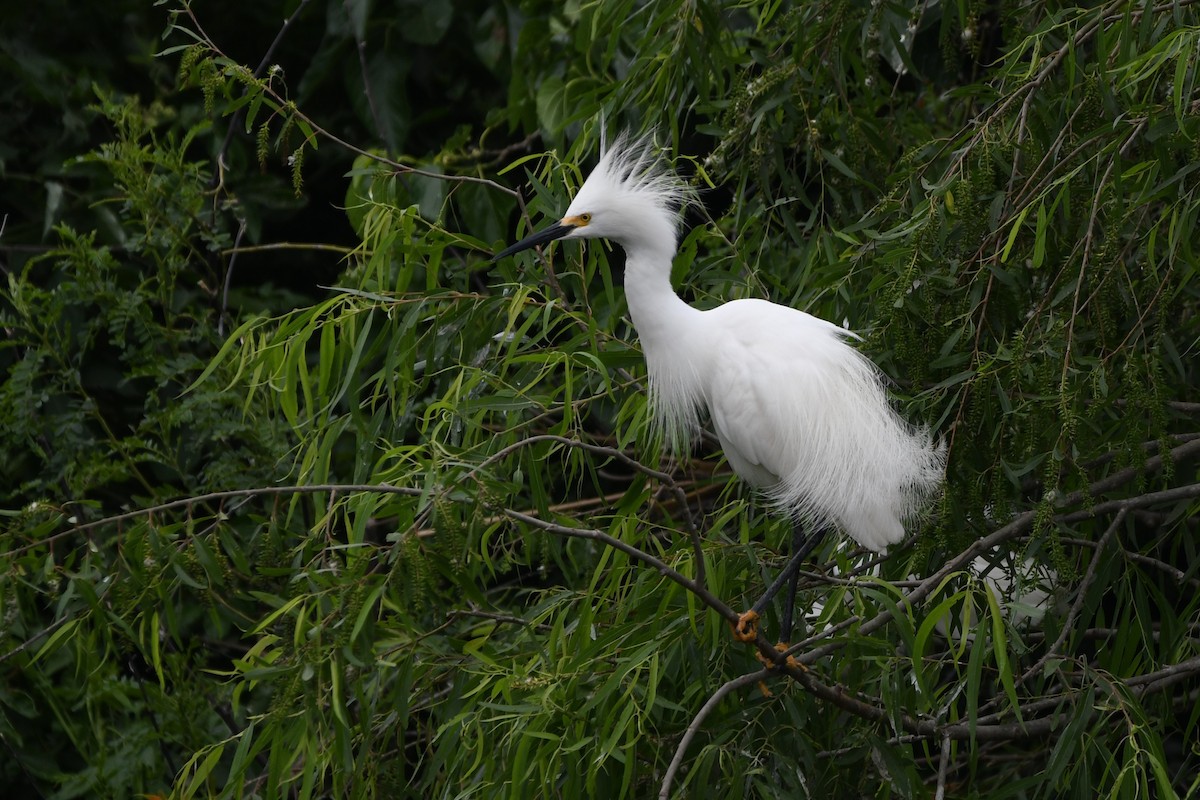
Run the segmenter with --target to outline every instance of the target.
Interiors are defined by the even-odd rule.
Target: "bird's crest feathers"
[[[654,204],[676,213],[697,199],[695,189],[676,174],[665,162],[651,132],[636,138],[624,133],[606,147],[602,138],[600,160],[575,197],[575,202],[585,206],[595,197],[618,198]]]

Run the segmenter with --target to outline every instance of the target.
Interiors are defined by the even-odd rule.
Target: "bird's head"
[[[667,248],[675,248],[680,209],[694,198],[694,190],[663,164],[649,137],[631,140],[623,134],[602,156],[600,161],[581,187],[561,220],[498,253],[493,261],[560,238],[609,238],[627,247],[633,246]]]

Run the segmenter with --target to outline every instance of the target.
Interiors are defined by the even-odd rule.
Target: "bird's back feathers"
[[[779,507],[812,524],[834,524],[863,546],[878,552],[904,538],[904,525],[922,509],[940,484],[945,452],[932,444],[929,434],[906,423],[893,409],[877,367],[846,341],[853,333],[800,311],[760,300],[737,300],[702,313],[688,339],[687,357],[693,390],[707,408],[728,460],[741,477],[765,490]]]

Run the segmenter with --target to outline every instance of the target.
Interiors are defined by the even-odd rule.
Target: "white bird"
[[[625,290],[630,314],[646,359],[653,417],[676,448],[685,447],[697,430],[705,409],[730,465],[741,478],[764,491],[779,509],[817,530],[833,525],[864,547],[879,553],[905,537],[904,523],[916,517],[940,485],[944,469],[944,448],[933,444],[928,432],[910,426],[892,409],[880,370],[846,341],[856,334],[799,310],[758,299],[735,299],[708,310],[694,309],[674,293],[670,279],[682,209],[695,194],[679,176],[664,167],[648,139],[632,140],[622,135],[603,155],[559,222],[496,254],[495,260],[556,239],[609,238],[626,250]]]

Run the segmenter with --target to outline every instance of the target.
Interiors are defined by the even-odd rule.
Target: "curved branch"
[[[807,667],[789,665],[787,651],[779,651],[768,642],[760,631],[754,643],[759,652],[773,665],[772,672],[788,675],[814,696],[860,718],[879,723],[897,722],[908,732],[923,738],[945,736],[956,740],[973,739],[981,741],[1014,739],[1045,735],[1066,724],[1066,720],[1058,714],[1016,723],[999,723],[991,725],[975,725],[969,721],[947,725],[933,719],[919,719],[905,713],[887,709],[882,701],[868,702],[846,693],[842,688],[824,683]],[[555,534],[588,539],[610,546],[652,567],[669,579],[694,594],[732,625],[739,617],[720,599],[658,558],[602,531],[586,528],[574,528],[550,522],[510,509],[504,509],[504,514],[512,519]]]
[[[527,217],[520,193],[489,179],[466,175],[448,175],[429,172],[363,149],[337,136],[321,126],[302,112],[291,102],[277,92],[269,83],[260,84],[261,90],[280,106],[310,127],[314,133],[356,155],[363,156],[393,169],[398,173],[416,175],[443,181],[481,184],[518,199],[523,215]],[[190,20],[204,40],[204,45],[223,58],[235,61],[218,48],[214,40],[204,30],[190,6],[184,5]],[[277,43],[309,0],[302,0],[299,7],[285,23],[277,39]],[[258,81],[260,72],[268,61],[271,54],[270,49],[258,69],[252,76]],[[236,124],[231,124],[230,132],[236,128]]]
[[[701,586],[706,583],[704,560],[701,537],[691,513],[686,494],[671,474],[650,467],[630,456],[621,449],[584,442],[555,434],[539,434],[530,436],[500,450],[482,461],[467,473],[466,478],[471,478],[485,468],[524,447],[541,442],[554,442],[590,453],[615,459],[630,468],[661,483],[671,492],[680,506],[684,522],[691,541],[697,567],[696,580]]]
[[[588,539],[602,543],[652,567],[669,579],[694,594],[708,606],[719,613],[729,624],[735,624],[739,617],[732,609],[697,580],[689,578],[660,559],[603,531],[589,528],[574,528],[545,520],[505,507],[501,513],[512,519],[555,534]],[[776,652],[760,633],[759,638],[763,646],[772,653]]]
[[[1196,656],[1189,659],[1153,672],[1125,679],[1122,683],[1131,688],[1139,697],[1163,691],[1175,683],[1200,674],[1200,656]]]
[[[789,664],[788,655],[822,637],[812,637],[789,651],[779,652],[759,632],[754,646],[773,666],[770,671],[790,676],[812,695],[848,713],[870,721],[900,726],[910,737],[992,741],[1047,735],[1065,725],[1068,717],[1057,707],[1049,709],[1047,715],[1013,723],[968,721],[946,725],[937,719],[919,718],[886,707],[882,700],[850,695],[839,686],[827,684],[806,668]],[[216,492],[173,501],[82,524],[11,552],[20,552],[75,533],[86,531],[100,526],[211,501],[239,497],[324,492],[379,492],[415,497],[422,495],[422,489],[384,484],[323,484],[303,486],[274,486]],[[661,559],[598,529],[569,527],[506,508],[501,512],[511,520],[555,534],[590,539],[613,548],[643,563],[690,592],[730,624],[739,616],[700,581],[687,577]],[[1026,511],[990,535],[976,541],[937,572],[900,597],[899,607],[912,607],[930,595],[947,575],[964,567],[976,556],[1031,527],[1036,511]],[[1142,469],[1127,469],[1093,483],[1087,490],[1072,493],[1062,500],[1065,507],[1081,502],[1096,493],[1123,485],[1138,475],[1160,469],[1167,458],[1178,461],[1200,452],[1200,439],[1179,446],[1168,453],[1148,460]],[[1159,692],[1200,672],[1200,656],[1152,673],[1125,679],[1124,684],[1141,696]],[[1200,495],[1199,487],[1187,486],[1117,502],[1116,511]],[[618,459],[651,475],[663,474],[640,464],[618,450],[555,436],[552,440]],[[866,621],[854,616],[840,628],[860,623],[858,633],[865,636],[885,626],[893,617],[887,610]],[[831,642],[800,655],[801,663],[810,662],[841,648],[843,643]],[[729,683],[724,695],[751,680],[749,675]],[[1087,519],[1103,513],[1108,504],[1097,504],[1086,512]],[[1059,520],[1076,519],[1080,512],[1057,515]],[[1074,702],[1074,694],[1061,698],[1065,702]],[[698,729],[703,716],[692,724]],[[720,698],[709,700],[715,705]]]
[[[1016,516],[1008,524],[975,542],[933,575],[923,580],[919,586],[902,596],[898,604],[901,610],[914,606],[932,593],[948,575],[962,569],[975,558],[1032,527],[1036,517],[1036,510],[1030,510]],[[1087,490],[1074,491],[1063,499],[1061,506],[1074,506],[1102,492],[1117,488],[1132,481],[1141,475],[1156,472],[1162,468],[1168,458],[1174,464],[1200,453],[1200,438],[1185,443],[1163,454],[1147,459],[1143,466],[1126,468],[1092,483]],[[1085,511],[1060,514],[1055,517],[1055,522],[1068,522],[1094,518],[1100,514],[1126,507],[1137,507],[1191,497],[1200,496],[1200,484],[1108,503],[1097,503]],[[803,663],[810,664],[824,656],[841,649],[845,644],[831,642],[802,654],[794,647],[788,651]],[[891,611],[883,611],[871,619],[862,623],[859,629],[860,635],[868,635],[883,627],[892,619]],[[854,616],[850,624],[860,621],[862,617]]]
[[[684,755],[704,720],[726,696],[740,688],[763,680],[771,674],[771,670],[763,669],[730,680],[718,688],[693,718],[678,745],[663,780],[659,795],[660,800],[665,800],[669,797],[671,788],[676,774],[682,765]]]
[[[154,514],[158,512],[190,507],[196,504],[218,500],[265,495],[281,495],[328,492],[373,492],[418,497],[423,494],[421,489],[410,487],[400,487],[387,484],[315,484],[313,485],[256,487],[244,489],[217,491],[146,507],[73,526],[65,530],[40,539],[36,542],[5,551],[4,555],[15,555],[45,544],[57,541],[71,535],[107,525]]]
[[[1124,520],[1128,510],[1123,508],[1119,512],[1100,539],[1081,584],[1078,588],[1076,600],[1072,605],[1057,637],[1043,655],[1018,678],[1017,682],[1022,685],[1039,672],[1045,664],[1057,655],[1060,649],[1069,637],[1081,611],[1088,591],[1095,578],[1103,551]]]

